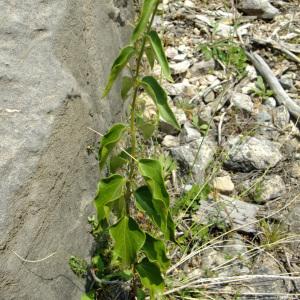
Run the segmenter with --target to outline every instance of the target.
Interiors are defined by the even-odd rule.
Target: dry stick
[[[255,67],[265,80],[274,93],[275,97],[278,102],[278,103],[283,105],[287,108],[291,115],[299,119],[300,115],[300,106],[295,103],[286,93],[270,68],[264,60],[259,54],[246,52],[247,55]]]

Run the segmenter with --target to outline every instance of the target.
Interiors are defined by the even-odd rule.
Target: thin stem
[[[142,43],[138,58],[137,59],[136,70],[134,78],[133,78],[135,85],[131,107],[130,118],[130,123],[131,145],[131,155],[136,158],[136,143],[137,145],[136,137],[136,126],[135,122],[136,108],[136,103],[138,94],[139,86],[137,82],[140,72],[141,65],[146,43],[146,35],[150,32],[159,3],[158,1],[153,13],[146,32],[142,40]],[[132,159],[130,163],[130,168],[129,179],[127,185],[127,192],[125,197],[127,205],[127,214],[129,214],[130,199],[132,192],[132,184],[134,177],[135,165],[135,161]]]

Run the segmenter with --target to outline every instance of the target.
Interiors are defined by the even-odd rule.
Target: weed
[[[69,265],[71,269],[77,276],[82,277],[82,278],[86,276],[88,271],[88,263],[83,259],[79,257],[73,256],[71,256],[69,260]]]
[[[273,250],[277,248],[278,246],[278,242],[287,236],[287,232],[286,231],[280,223],[271,222],[271,223],[266,220],[263,220],[260,222],[261,234],[260,238],[261,246],[267,250]]]
[[[258,75],[256,83],[256,87],[252,90],[253,94],[259,98],[263,101],[272,96],[274,91],[267,89],[262,77]]]
[[[157,159],[142,158],[143,152],[138,149],[146,147],[146,140],[152,136],[156,123],[152,122],[149,131],[149,120],[143,118],[139,111],[138,96],[142,90],[147,93],[153,102],[156,109],[156,119],[160,118],[180,131],[180,127],[168,103],[167,94],[153,76],[141,76],[143,58],[146,57],[151,69],[154,58],[161,66],[162,72],[167,80],[173,81],[162,43],[157,33],[152,30],[152,25],[160,0],[149,0],[143,2],[139,20],[133,31],[130,44],[122,49],[112,66],[107,85],[104,90],[103,97],[107,96],[119,75],[131,60],[135,60],[135,69],[131,77],[124,77],[121,89],[121,96],[124,100],[131,95],[130,115],[126,124],[120,123],[114,124],[102,138],[100,144],[98,157],[100,172],[110,164],[108,177],[102,178],[99,182],[94,204],[96,208],[96,217],[89,220],[92,226],[92,232],[97,242],[104,243],[104,247],[97,247],[90,266],[73,256],[70,260],[70,265],[76,274],[81,275],[89,272],[94,280],[95,295],[105,286],[109,286],[116,281],[122,284],[126,283],[130,299],[145,299],[146,295],[140,288],[148,291],[151,300],[157,299],[164,291],[164,280],[163,275],[168,268],[170,263],[166,251],[166,241],[175,241],[175,226],[169,206],[170,198],[165,185],[165,179],[175,167],[174,161],[163,156]],[[144,215],[150,223],[145,227],[144,220]],[[137,140],[139,133],[145,138]],[[117,146],[121,143],[127,146],[123,148]],[[84,294],[85,299],[91,299],[88,294]]]
[[[200,50],[203,54],[205,59],[208,60],[213,58],[219,62],[223,65],[230,71],[238,74],[241,78],[245,75],[247,56],[244,49],[240,47],[237,43],[228,39],[226,40],[217,41],[209,43],[206,43],[199,46]]]

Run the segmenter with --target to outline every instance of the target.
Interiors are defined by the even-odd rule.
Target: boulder
[[[93,240],[88,231],[87,216],[94,212],[92,202],[96,188],[99,174],[95,155],[89,155],[87,148],[95,147],[98,137],[86,128],[89,126],[103,133],[114,119],[121,114],[123,109],[117,89],[113,89],[109,100],[101,100],[101,90],[104,86],[112,63],[120,48],[128,39],[128,28],[124,24],[131,14],[130,1],[113,1],[114,5],[104,0],[94,1],[72,1],[62,0],[42,1],[26,0],[22,1],[2,1],[0,12],[1,25],[0,30],[0,126],[1,135],[0,152],[0,188],[1,192],[0,213],[0,299],[38,299],[49,300],[79,299],[84,287],[84,282],[76,277],[71,271],[68,265],[68,260],[71,254],[89,258]],[[54,252],[54,255],[38,263],[23,262],[14,252],[28,260],[41,260]]]
[[[282,155],[279,149],[278,145],[268,140],[263,137],[238,137],[230,137],[227,144],[229,159],[225,162],[225,166],[230,169],[234,170],[238,170],[243,172],[247,172],[255,169],[262,170],[273,167],[282,159]]]

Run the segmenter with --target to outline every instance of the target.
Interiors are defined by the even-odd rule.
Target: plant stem
[[[159,3],[158,1],[153,13],[146,32],[142,40],[142,44],[140,50],[139,55],[137,59],[135,76],[133,78],[135,86],[133,95],[133,99],[131,104],[130,119],[130,124],[131,146],[131,155],[136,158],[136,126],[135,122],[136,108],[137,95],[138,96],[139,85],[137,81],[140,73],[140,69],[142,64],[142,60],[145,48],[146,43],[147,35],[150,31],[156,14]],[[132,192],[132,184],[134,177],[135,165],[135,161],[131,158],[130,167],[130,171],[128,180],[127,184],[126,201],[127,213],[129,216],[130,199]]]

